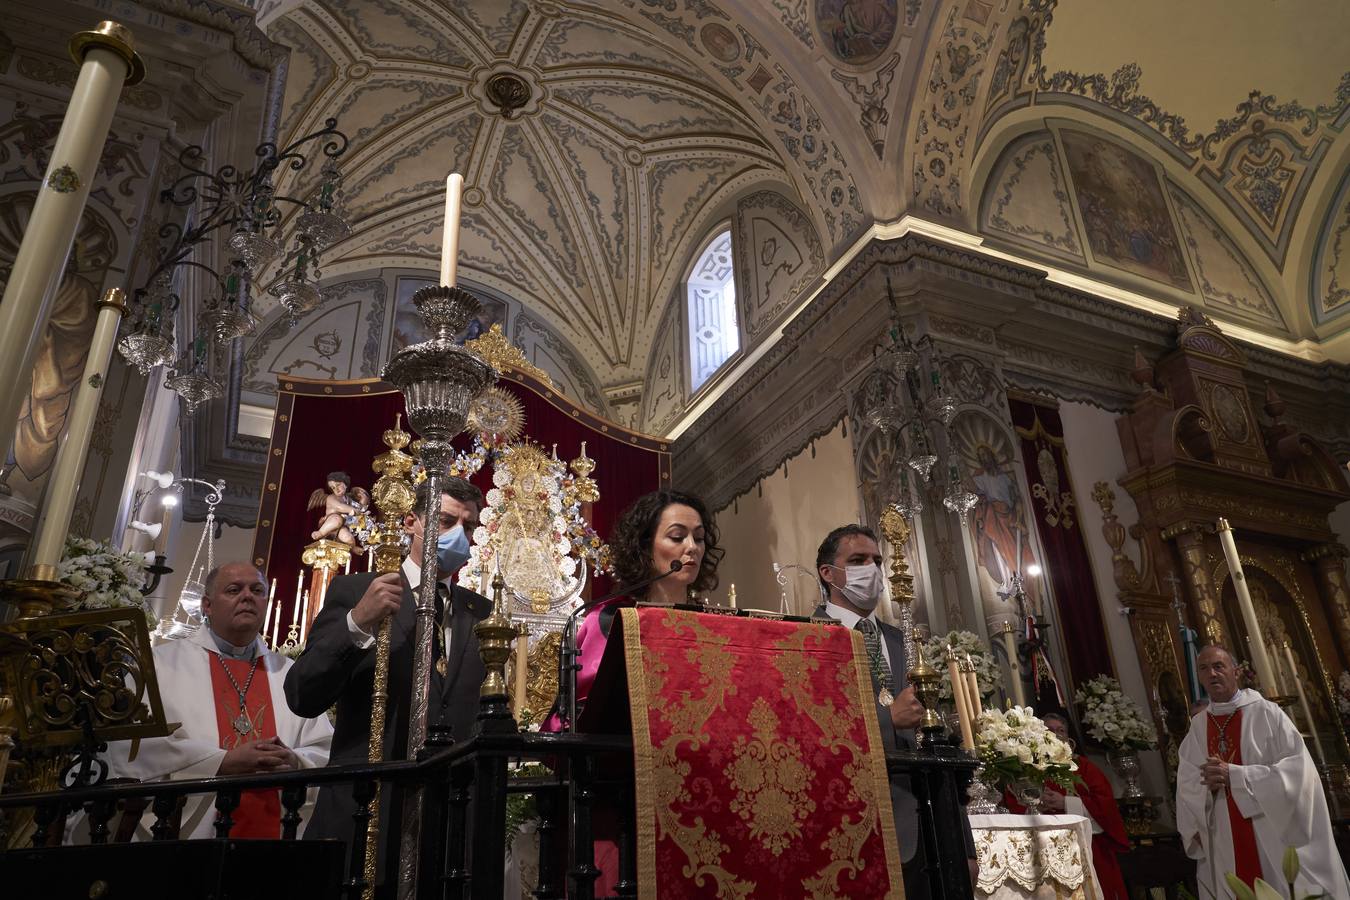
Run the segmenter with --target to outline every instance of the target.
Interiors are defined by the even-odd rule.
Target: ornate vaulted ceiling
[[[737,216],[737,202],[767,187],[823,255],[822,263],[777,283],[800,295],[873,224],[911,213],[990,236],[990,240],[1168,302],[1208,305],[1215,316],[1330,357],[1350,359],[1334,342],[1350,306],[1350,190],[1344,185],[1349,157],[1346,5],[1319,0],[1292,13],[1265,0],[1187,5],[1151,0],[1125,8],[1105,0],[994,2],[990,0],[619,0],[603,3],[524,2],[520,0],[284,0],[260,5],[259,22],[271,38],[292,48],[281,136],[297,137],[335,115],[354,142],[344,166],[354,233],[328,254],[326,277],[384,266],[433,268],[441,240],[441,190],[447,171],[463,171],[467,179],[462,266],[470,278],[509,294],[538,315],[580,354],[605,389],[643,379],[675,321],[667,311],[693,255],[714,226]],[[1061,133],[1066,124],[1137,157],[1158,179],[1158,202],[1179,236],[1171,274],[1160,278],[1146,266],[1108,265],[1093,242],[1091,213],[1052,208],[1065,183],[1019,201],[1075,231],[1057,239],[1092,251],[1074,252],[984,227],[1016,143],[1037,134],[1049,168],[1072,169]],[[758,297],[752,306],[788,311],[796,297]],[[737,243],[742,258],[764,250],[748,227]],[[639,426],[665,428],[675,397],[657,422],[645,414]],[[1192,237],[1212,231],[1212,247]]]

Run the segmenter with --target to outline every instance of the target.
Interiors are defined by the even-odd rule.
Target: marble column
[[[1344,660],[1350,660],[1350,589],[1347,584],[1344,562],[1348,550],[1340,543],[1328,543],[1317,546],[1302,554],[1302,558],[1314,564],[1319,592],[1322,598],[1327,616],[1331,621],[1337,645]]]
[[[1206,550],[1204,526],[1198,523],[1186,523],[1168,528],[1163,533],[1163,541],[1174,540],[1181,557],[1188,594],[1198,623],[1202,645],[1217,644],[1233,648],[1220,609],[1219,592],[1210,575]],[[1241,653],[1241,648],[1234,648],[1234,653]]]

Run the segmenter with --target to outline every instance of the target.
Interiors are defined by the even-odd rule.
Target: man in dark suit
[[[399,572],[380,575],[370,573],[339,577],[329,586],[321,612],[315,620],[303,653],[289,670],[284,685],[288,705],[297,715],[316,717],[337,706],[330,766],[367,762],[375,663],[374,638],[383,620],[392,617],[384,746],[385,759],[406,759],[415,647],[415,609],[424,531],[421,514],[426,502],[424,491],[419,491],[415,515],[407,516],[403,525],[411,537],[410,551]],[[491,612],[491,600],[448,581],[468,557],[468,535],[476,522],[482,494],[468,482],[448,478],[444,485],[437,529],[438,561],[442,581],[438,590],[437,619],[442,629],[433,644],[435,656],[429,705],[430,726],[448,727],[455,741],[470,738],[479,708],[479,689],[486,673],[472,627]],[[356,808],[350,784],[321,788],[305,837],[351,840]],[[399,814],[389,790],[383,790],[381,801],[381,871],[393,873],[397,867],[386,863],[386,834],[397,833]]]
[[[882,558],[875,533],[866,526],[851,524],[831,530],[818,549],[816,564],[824,600],[813,615],[835,619],[845,626],[861,631],[867,648],[883,745],[886,751],[916,749],[915,732],[924,710],[907,678],[908,664],[901,630],[877,618],[875,611],[883,592]],[[891,797],[905,883],[906,900],[925,900],[930,896],[919,833],[917,802],[905,777],[891,779]],[[974,881],[974,851],[968,823],[962,818]]]

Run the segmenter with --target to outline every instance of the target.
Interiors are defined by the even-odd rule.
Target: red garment
[[[1129,851],[1130,843],[1109,780],[1099,767],[1083,756],[1077,756],[1078,774],[1082,780],[1075,791],[1090,816],[1103,831],[1092,838],[1093,865],[1105,900],[1130,900],[1117,859],[1117,854]],[[1003,802],[1010,812],[1021,814],[1026,809],[1005,790]],[[1046,781],[1044,792],[1064,795],[1063,789],[1053,782]]]
[[[208,653],[213,658],[210,668],[220,747],[229,751],[241,744],[278,737],[272,707],[272,694],[265,665],[260,660],[251,683],[247,681],[253,665],[251,661],[228,659],[216,653]],[[250,838],[279,839],[281,835],[279,790],[245,790],[241,795],[239,804],[232,814],[231,838]],[[253,728],[242,736],[233,725],[241,711],[236,683],[240,689],[249,683],[245,698],[246,714]],[[235,683],[226,674],[224,666],[228,666]]]
[[[1252,887],[1256,878],[1263,877],[1259,851],[1251,821],[1242,815],[1230,791],[1225,789],[1224,794],[1226,802],[1237,870],[1236,874],[1248,887]],[[1242,765],[1241,742],[1243,709],[1238,708],[1230,717],[1217,717],[1211,712],[1207,717],[1207,751],[1210,756],[1218,757],[1232,765]],[[1225,739],[1226,749],[1221,752],[1220,745],[1221,734]]]

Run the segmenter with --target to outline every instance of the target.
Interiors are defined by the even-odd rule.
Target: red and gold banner
[[[861,635],[837,626],[782,622],[648,608],[622,611],[622,631],[633,731],[637,809],[637,858],[640,898],[700,897],[777,898],[793,896],[903,898],[904,889],[883,750]]]

